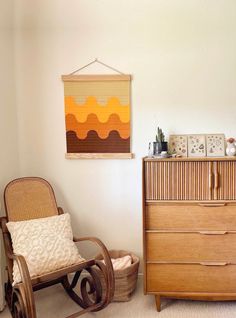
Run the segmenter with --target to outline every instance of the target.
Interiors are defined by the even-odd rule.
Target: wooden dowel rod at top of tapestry
[[[98,75],[94,74],[96,75],[62,75],[62,79],[64,82],[69,81],[98,81],[96,80],[103,81],[130,81],[131,79],[131,75]]]
[[[91,153],[91,158],[95,158],[94,154],[112,154],[130,153],[130,85],[131,75],[64,75],[62,78],[64,82],[65,108],[66,136],[68,154]]]

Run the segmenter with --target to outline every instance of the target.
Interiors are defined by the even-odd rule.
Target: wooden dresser
[[[236,300],[236,157],[225,157],[221,158],[209,158],[143,159],[143,235],[144,257],[144,293],[155,295],[157,310],[160,311],[161,305],[161,297],[206,300]]]

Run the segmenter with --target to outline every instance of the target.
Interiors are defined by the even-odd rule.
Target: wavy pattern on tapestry
[[[66,142],[67,140],[67,153],[130,153],[130,76],[125,77],[121,75],[121,79],[118,75],[110,76],[94,76],[86,77],[81,75],[74,78],[70,76],[68,80],[64,80],[65,104]]]

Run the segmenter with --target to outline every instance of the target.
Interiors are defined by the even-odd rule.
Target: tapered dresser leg
[[[161,310],[161,296],[159,295],[155,295],[156,307],[158,312],[162,311]]]

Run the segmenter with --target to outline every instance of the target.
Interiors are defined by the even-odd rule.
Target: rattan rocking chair
[[[114,293],[114,273],[109,254],[103,243],[98,239],[93,237],[79,238],[74,238],[74,242],[79,242],[88,240],[98,245],[104,258],[104,262],[93,259],[86,260],[81,263],[44,275],[34,278],[30,278],[29,271],[24,257],[13,253],[10,234],[5,223],[11,221],[18,221],[41,218],[62,214],[64,213],[61,207],[57,207],[55,196],[52,187],[46,180],[36,177],[28,177],[12,180],[6,187],[4,193],[4,197],[6,213],[6,217],[1,218],[1,224],[7,261],[8,279],[6,286],[6,300],[13,318],[36,318],[36,310],[34,296],[34,291],[59,283],[61,283],[68,295],[81,307],[79,311],[65,318],[74,318],[88,312],[98,311],[106,307],[112,300]],[[17,262],[20,271],[22,282],[12,286],[13,280],[13,261]],[[102,293],[102,287],[97,270],[102,271],[106,284],[106,293],[105,298],[101,297]],[[79,284],[80,290],[79,294],[74,291],[75,286]],[[73,273],[75,273],[71,282],[69,280],[67,275]],[[87,274],[81,276],[82,271]]]

